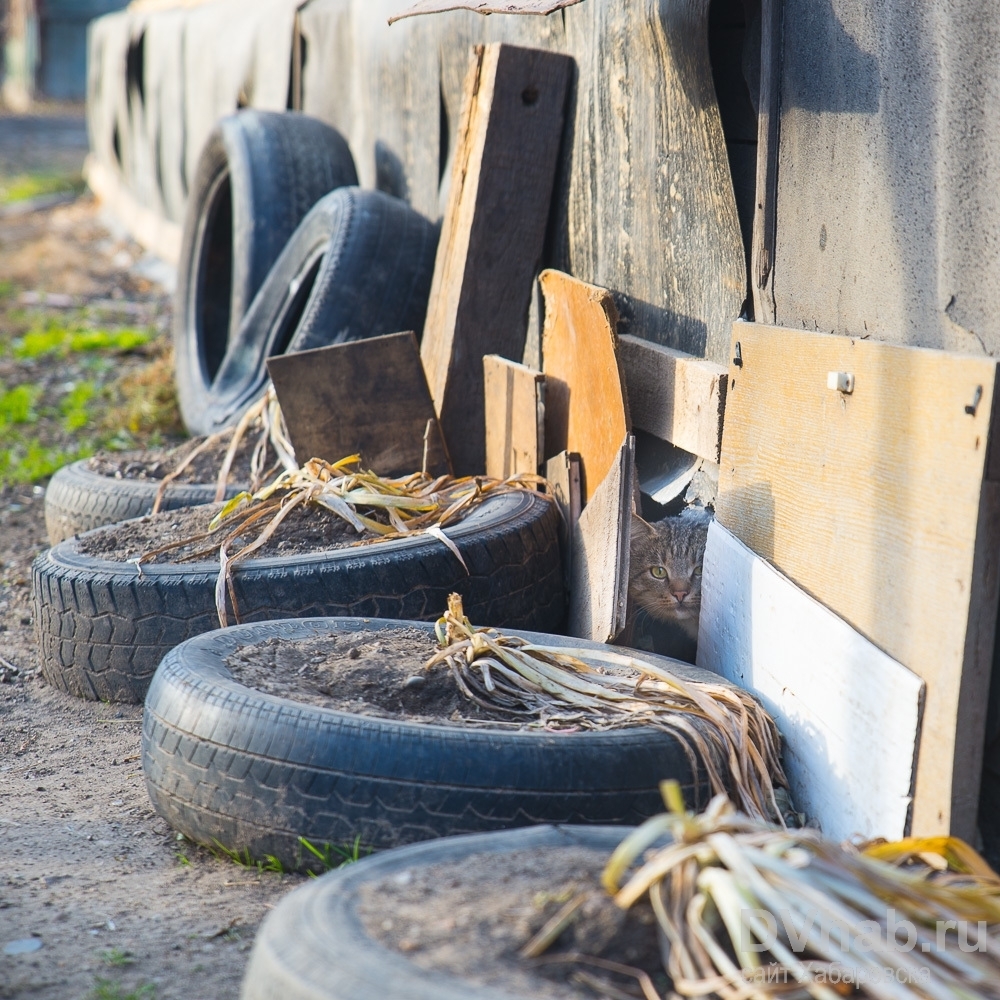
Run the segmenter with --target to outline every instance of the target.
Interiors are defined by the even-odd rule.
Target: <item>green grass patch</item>
[[[125,987],[118,981],[97,977],[93,988],[88,996],[87,1000],[152,1000],[155,996],[155,985],[150,983],[137,986],[134,990],[126,991]]]
[[[303,837],[299,838],[299,844],[318,860],[322,868],[322,872],[338,869],[355,862],[372,852],[371,848],[362,846],[359,834],[351,844],[341,845],[326,843],[320,846],[315,845]],[[316,872],[310,870],[309,875],[315,877]]]
[[[81,176],[49,173],[32,173],[0,178],[0,206],[12,204],[58,193],[78,193],[84,190],[85,184]]]
[[[52,355],[64,356],[72,352],[87,352],[100,351],[127,352],[149,343],[153,336],[150,332],[128,328],[111,331],[102,329],[70,329],[52,322],[44,328],[34,328],[13,341],[13,355],[19,360],[29,360]]]
[[[134,956],[126,950],[116,948],[112,948],[101,951],[99,955],[102,962],[110,967],[123,967],[133,964],[135,960]]]
[[[84,381],[74,386],[61,401],[59,405],[65,429],[70,432],[82,429],[90,423],[93,415],[88,405],[96,394],[96,387],[92,382]]]
[[[41,393],[41,387],[30,383],[24,383],[7,391],[0,383],[0,430],[10,424],[30,424],[37,422],[38,416],[35,405]]]

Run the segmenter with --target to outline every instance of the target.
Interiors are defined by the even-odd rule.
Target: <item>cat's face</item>
[[[630,544],[630,575],[629,594],[636,605],[658,620],[682,621],[697,620],[700,609],[702,565],[710,516],[695,512],[672,517],[650,524],[633,514]]]

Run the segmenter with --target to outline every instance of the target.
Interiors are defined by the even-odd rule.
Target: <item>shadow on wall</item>
[[[795,19],[794,45],[796,52],[795,59],[783,58],[782,111],[793,108],[814,112],[876,114],[880,107],[881,84],[878,60],[875,54],[864,51],[845,29],[835,12],[831,0],[791,0],[786,7],[786,18],[791,14]]]

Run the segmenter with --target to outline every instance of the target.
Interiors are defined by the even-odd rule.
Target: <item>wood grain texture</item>
[[[545,376],[539,371],[495,355],[483,357],[485,399],[486,475],[502,480],[517,473],[537,474],[544,452]]]
[[[545,270],[539,278],[546,306],[543,333],[543,363],[546,381],[545,446],[548,455],[566,450],[580,454],[581,461],[583,502],[588,503],[619,457],[621,442],[630,429],[628,410],[617,354],[616,333],[617,316],[612,298],[607,291],[557,271]]]
[[[732,336],[743,364],[731,366],[717,508],[720,523],[887,653],[926,680],[927,692],[913,814],[914,833],[974,835],[989,673],[998,598],[997,488],[983,485],[997,437],[992,431],[997,363],[993,360],[738,322]],[[855,387],[849,395],[826,387],[830,371],[853,374]]]
[[[441,234],[420,352],[438,414],[458,474],[475,474],[485,467],[482,356],[492,353],[519,360],[523,353],[531,285],[541,257],[563,124],[571,61],[563,55],[505,45],[492,45],[477,49],[466,80],[466,97],[452,168],[452,185]]]
[[[427,470],[436,475],[450,471],[447,451],[443,443],[421,363],[416,338],[411,331],[272,357],[267,363],[295,452],[300,463],[315,456],[332,462],[359,452],[366,467],[382,475],[413,473],[423,468],[425,439],[427,433]]]
[[[629,564],[629,546],[634,468],[634,437],[626,435],[607,474],[583,509],[573,529],[569,608],[567,634],[603,642],[612,642],[625,629]]]
[[[389,24],[408,17],[459,10],[466,10],[485,15],[492,14],[546,15],[581,2],[581,0],[508,0],[498,3],[487,0],[419,0],[388,18]]]
[[[361,184],[399,193],[428,216],[440,213],[439,186],[447,198],[470,46],[496,41],[568,53],[575,61],[574,80],[554,196],[545,263],[612,290],[627,332],[725,364],[731,322],[740,312],[746,293],[746,266],[724,138],[708,59],[708,0],[608,0],[576,4],[550,17],[483,17],[464,11],[404,20],[387,29],[386,18],[404,6],[399,0],[312,0],[301,12],[308,52],[324,55],[306,60],[303,108],[342,129],[355,155]],[[385,164],[385,172],[375,170],[373,155]]]
[[[579,455],[563,451],[546,461],[544,473],[562,513],[560,528],[560,537],[562,545],[564,573],[568,593],[572,583],[573,547],[573,533],[582,509],[580,463]]]
[[[728,370],[721,365],[652,343],[630,335],[622,335],[618,341],[619,359],[625,381],[630,415],[633,425],[687,451],[713,462],[719,461]]]
[[[761,69],[759,98],[756,197],[751,254],[751,282],[755,320],[762,323],[775,323],[775,308],[773,284],[773,268],[776,246],[776,228],[781,79],[782,27],[782,0],[761,0]]]
[[[755,554],[716,521],[710,527],[704,562],[697,663],[755,694],[778,725],[783,741],[783,760],[796,807],[836,842],[855,836],[895,839],[907,836],[924,682]]]

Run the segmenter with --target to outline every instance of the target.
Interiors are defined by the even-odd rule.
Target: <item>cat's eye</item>
[[[702,568],[700,567],[695,567],[693,571],[693,576],[698,576],[702,575]]]
[[[650,570],[651,575],[656,579],[664,579],[667,575],[666,569],[662,566],[652,566]]]

